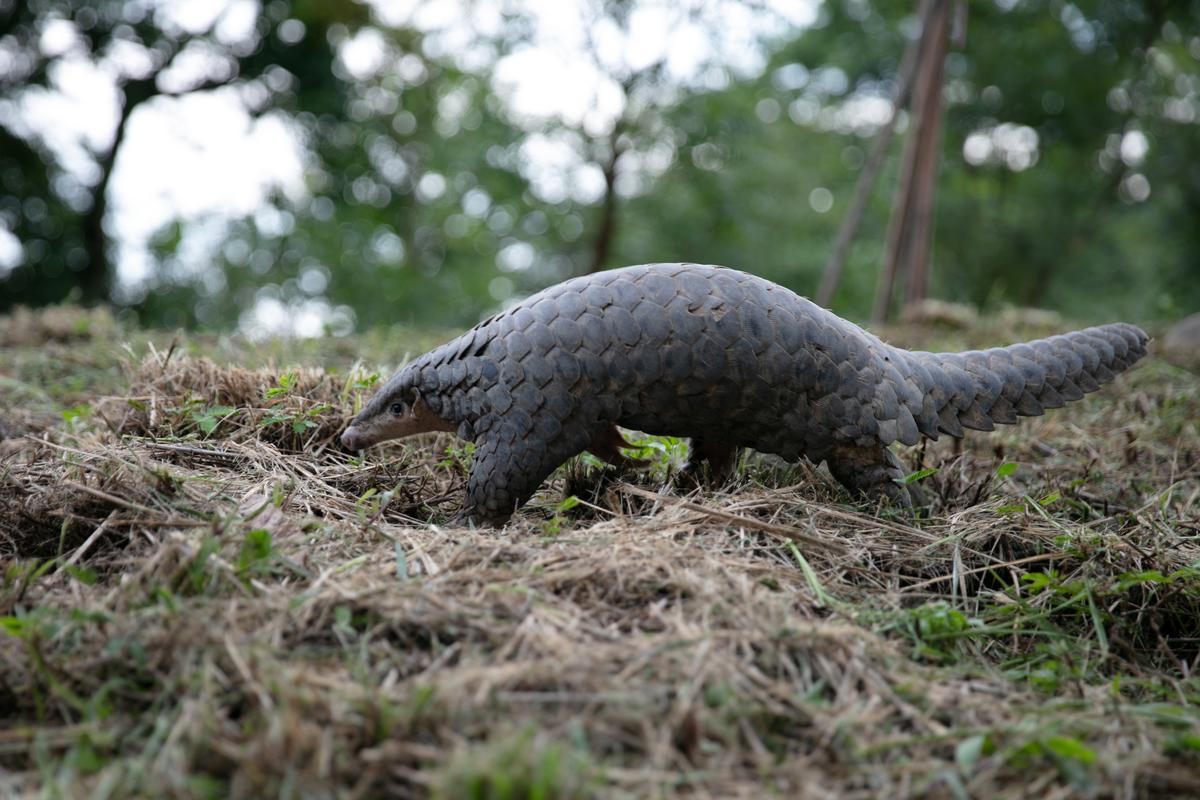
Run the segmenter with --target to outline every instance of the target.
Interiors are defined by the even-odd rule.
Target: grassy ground
[[[125,797],[646,797],[1139,797],[1200,795],[1200,378],[1152,358],[1083,403],[956,445],[948,440],[903,453],[936,505],[916,523],[854,502],[820,469],[749,456],[727,488],[684,497],[667,480],[678,443],[647,440],[658,466],[645,475],[610,476],[582,459],[561,472],[503,533],[440,527],[457,507],[470,452],[448,437],[428,437],[352,459],[334,446],[335,436],[380,372],[430,344],[430,337],[397,331],[358,340],[254,347],[238,340],[123,331],[105,316],[62,310],[0,321],[0,796]],[[893,331],[908,345],[961,346],[1041,333],[991,321],[971,331]]]

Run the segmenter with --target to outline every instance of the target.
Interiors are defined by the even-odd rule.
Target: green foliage
[[[970,736],[962,740],[955,748],[955,761],[962,772],[969,773],[982,757],[990,756],[995,750],[995,745],[991,738],[984,734]]]
[[[228,406],[219,406],[203,406],[192,409],[191,414],[201,431],[206,437],[212,434],[216,429],[220,422],[236,412],[235,408]]]
[[[261,424],[265,426],[282,425],[289,427],[293,433],[300,435],[319,426],[315,418],[324,413],[332,410],[332,405],[320,403],[296,412],[280,411],[275,411],[263,417]]]
[[[188,90],[206,91],[217,87],[260,88],[258,115],[275,110],[312,115],[344,115],[348,85],[336,76],[334,43],[369,21],[367,7],[354,3],[319,3],[279,0],[262,8],[246,39],[233,39],[217,21],[200,31],[164,22],[164,15],[118,0],[79,0],[63,3],[0,3],[0,35],[10,56],[0,82],[0,102],[17,104],[40,93],[60,88],[61,66],[77,58],[116,78],[117,130],[103,132],[99,141],[113,141],[96,148],[81,142],[75,159],[86,159],[86,169],[69,169],[48,141],[27,130],[20,114],[5,114],[0,126],[0,228],[10,231],[22,242],[24,263],[3,279],[0,310],[17,303],[43,305],[75,293],[90,303],[111,297],[114,278],[105,228],[109,185],[127,122],[139,107],[169,92],[159,76],[202,51],[228,67],[198,77]],[[174,274],[164,258],[156,276],[156,292],[140,299],[147,316],[161,322],[177,323],[197,320],[193,306],[200,299],[199,286],[182,275]],[[52,21],[68,25],[78,46],[51,50],[41,46],[43,31]],[[113,50],[144,55],[148,70],[110,69]],[[173,248],[182,241],[182,225],[175,223],[159,234],[160,247]],[[304,37],[280,36],[280,26],[289,20],[303,24]]]
[[[258,528],[247,531],[237,562],[237,570],[240,575],[247,575],[266,571],[273,554],[272,538],[269,530]]]
[[[915,646],[915,654],[928,661],[935,663],[951,662],[957,659],[956,640],[982,633],[982,623],[945,603],[939,600],[908,611],[902,623],[903,630]]]
[[[453,444],[448,444],[444,452],[445,458],[438,463],[439,468],[450,469],[464,475],[469,474],[475,449],[474,442],[461,442],[456,440]]]
[[[373,390],[375,386],[380,382],[381,378],[380,373],[372,373],[352,378],[352,387],[359,392],[367,392]]]
[[[574,495],[569,495],[554,506],[552,517],[541,524],[543,532],[551,536],[557,535],[562,529],[567,522],[567,513],[579,506],[581,502],[580,498]]]
[[[1076,737],[1063,735],[1051,735],[1031,740],[1007,753],[1006,760],[1018,767],[1026,767],[1039,758],[1046,758],[1053,762],[1064,778],[1078,785],[1088,785],[1087,773],[1085,768],[1091,766],[1096,760],[1096,752]]]
[[[305,196],[270,198],[274,212],[232,221],[205,271],[184,260],[190,222],[174,221],[153,237],[153,280],[119,297],[149,322],[231,328],[262,298],[294,307],[315,300],[335,309],[330,329],[413,321],[453,328],[471,323],[502,302],[593,267],[673,259],[728,264],[811,294],[858,179],[879,116],[862,112],[888,95],[913,21],[911,1],[825,2],[815,25],[765,43],[765,70],[709,84],[679,83],[660,67],[610,76],[627,100],[617,131],[516,119],[498,95],[488,67],[469,69],[407,25],[388,25],[363,4],[279,0],[259,6],[252,40],[231,42],[219,28],[185,32],[116,0],[0,4],[0,28],[12,67],[0,80],[0,101],[13,104],[55,86],[56,69],[70,57],[99,63],[114,46],[144,47],[162,62],[146,77],[119,76],[118,150],[125,120],[166,90],[156,77],[186,51],[210,51],[230,67],[193,90],[226,85],[258,98],[253,114],[284,114],[309,148]],[[932,291],[938,296],[988,306],[1010,303],[1060,308],[1076,319],[1176,316],[1200,306],[1197,272],[1200,138],[1193,135],[1199,70],[1193,33],[1200,18],[1200,0],[1143,5],[1112,0],[1084,5],[1029,1],[971,3],[967,43],[947,59]],[[0,306],[57,301],[75,289],[88,301],[111,296],[110,242],[104,223],[116,149],[84,153],[99,179],[83,181],[17,113],[0,120],[0,226],[22,242],[23,265],[1,280]],[[883,246],[896,171],[897,142],[873,194],[834,306],[853,317],[867,311]],[[538,195],[526,149],[533,136],[553,141],[584,169],[610,173],[601,199]],[[356,77],[337,62],[340,49],[364,28],[378,37],[385,67]],[[479,46],[500,56],[524,43],[532,23],[519,5]],[[38,42],[52,17],[74,27],[79,49],[47,54]],[[632,6],[614,2],[598,11],[617,27],[627,27]],[[304,26],[300,40],[280,33],[285,22]]]
[[[63,568],[74,579],[82,584],[89,586],[95,585],[99,580],[97,572],[92,567],[82,566],[68,565]]]
[[[263,394],[263,401],[270,410],[259,423],[263,428],[280,425],[288,427],[298,436],[319,427],[318,417],[334,409],[329,403],[317,403],[301,408],[288,408],[281,401],[293,393],[299,376],[294,372],[288,372],[280,375],[276,386],[266,389]]]
[[[203,539],[195,554],[186,567],[183,584],[179,587],[193,595],[200,595],[205,594],[216,578],[212,573],[212,558],[220,548],[220,541],[215,537],[210,536]]]
[[[626,438],[633,446],[624,450],[625,454],[631,458],[649,462],[651,468],[658,474],[665,474],[672,469],[678,469],[686,463],[688,455],[688,447],[686,439],[679,437],[642,434],[630,434]]]
[[[1165,749],[1166,755],[1188,755],[1194,758],[1200,751],[1200,734],[1190,733],[1182,733],[1170,739]]]
[[[465,800],[566,800],[591,796],[588,786],[596,771],[586,753],[557,742],[546,742],[528,729],[509,736],[498,736],[494,740],[472,747],[459,755],[446,767],[433,793],[434,798],[453,798]]]
[[[297,373],[293,372],[288,372],[280,375],[277,386],[268,388],[264,393],[264,401],[269,401],[278,397],[289,394],[295,387],[297,379]]]
[[[80,404],[60,411],[60,415],[66,424],[67,430],[78,433],[88,430],[93,426],[92,419],[92,410],[89,404]]]
[[[898,482],[904,485],[909,485],[920,481],[927,477],[936,474],[939,468],[934,467],[930,467],[919,470],[909,474],[898,480]]]
[[[1044,0],[1018,3],[971,3],[967,46],[947,59],[946,117],[939,176],[932,287],[935,296],[989,306],[1009,303],[1055,307],[1081,319],[1178,315],[1200,305],[1200,283],[1192,266],[1199,243],[1196,225],[1170,230],[1200,199],[1200,186],[1191,167],[1200,155],[1200,140],[1162,109],[1178,106],[1178,86],[1191,85],[1200,73],[1188,33],[1200,17],[1200,3],[1190,2],[1144,9],[1117,2],[1064,6]],[[838,115],[862,98],[887,93],[906,40],[899,31],[911,21],[911,2],[835,3],[824,3],[819,25],[777,48],[764,75],[717,92],[685,96],[667,117],[681,145],[671,168],[647,194],[634,200],[618,243],[619,262],[670,258],[736,265],[811,294],[868,151],[870,129]],[[851,315],[865,315],[873,293],[895,181],[895,160],[889,160],[872,198],[833,307]],[[1037,136],[1037,163],[1017,170],[994,149],[980,164],[967,161],[964,146],[989,142],[1000,124],[1020,126]],[[1151,144],[1142,163],[1119,154],[1123,135],[1143,133]],[[1124,181],[1135,173],[1146,177],[1152,192],[1142,203],[1132,199]],[[832,193],[833,207],[823,215],[809,204],[810,193],[820,187]]]
[[[835,604],[839,601],[826,591],[817,573],[793,541],[788,541],[787,546],[790,553],[802,570],[806,582],[812,591],[818,608]]]

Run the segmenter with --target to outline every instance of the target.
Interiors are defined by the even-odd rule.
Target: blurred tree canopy
[[[258,11],[247,35],[234,36],[222,29],[220,16],[193,30],[169,17],[158,3],[117,0],[78,2],[1,0],[0,5],[0,52],[3,58],[0,85],[0,223],[23,243],[24,263],[7,277],[3,302],[43,303],[59,299],[75,287],[87,303],[111,299],[115,279],[107,221],[109,186],[130,119],[149,101],[235,85],[252,113],[263,114],[275,108],[332,118],[345,115],[348,87],[332,73],[333,52],[323,41],[331,27],[363,24],[369,15],[360,5],[302,0],[293,4],[273,1]],[[82,60],[111,78],[117,97],[116,123],[110,131],[96,131],[99,143],[87,142],[82,165],[71,171],[47,145],[48,132],[29,128],[23,103],[33,96],[62,91],[73,78],[66,66]],[[297,38],[288,34],[289,24],[307,33]]]
[[[466,324],[507,300],[591,269],[650,261],[693,260],[743,268],[812,295],[875,132],[886,122],[900,55],[917,30],[912,1],[826,0],[808,27],[777,27],[757,39],[759,69],[724,65],[718,47],[699,47],[692,77],[682,77],[663,59],[614,58],[596,40],[624,36],[645,0],[580,0],[594,72],[603,78],[593,103],[612,106],[611,115],[529,117],[515,111],[496,64],[534,49],[532,12],[519,2],[467,3],[496,21],[448,38],[379,6],[339,0],[246,0],[202,24],[182,24],[166,3],[107,0],[0,0],[0,233],[20,244],[14,263],[0,267],[0,306],[54,302],[74,293],[86,302],[115,301],[149,323],[232,327],[266,302],[292,313],[314,307],[335,331],[379,323]],[[1057,308],[1082,319],[1175,317],[1200,307],[1200,2],[990,0],[971,4],[966,46],[947,58],[931,294],[986,306],[1009,303]],[[276,192],[258,212],[242,218],[179,218],[150,241],[150,273],[136,280],[119,280],[109,184],[121,164],[127,122],[157,100],[218,91],[235,92],[251,115],[285,118],[304,148],[303,192]],[[29,98],[62,91],[81,59],[110,78],[116,94],[115,122],[68,153],[26,114]],[[897,141],[853,247],[834,309],[858,317],[868,310],[882,253],[899,147]],[[715,39],[735,3],[669,3],[670,12]],[[220,234],[197,254],[188,237],[214,221]]]

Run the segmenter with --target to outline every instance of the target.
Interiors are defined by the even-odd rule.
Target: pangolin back
[[[383,413],[394,396],[419,395],[430,409],[478,447],[467,490],[467,516],[493,522],[506,520],[559,464],[588,447],[612,441],[604,432],[616,424],[650,433],[690,437],[714,450],[744,446],[790,458],[824,459],[843,483],[865,491],[895,495],[896,460],[885,449],[894,442],[916,443],[920,436],[962,435],[964,428],[984,429],[1058,406],[1096,388],[1145,353],[1146,335],[1132,325],[1116,324],[982,352],[936,354],[901,350],[781,286],[740,271],[695,264],[651,264],[596,273],[549,287],[414,361],[388,382],[360,417]]]

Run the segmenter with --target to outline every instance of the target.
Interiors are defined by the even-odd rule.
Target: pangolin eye
[[[403,415],[405,407],[403,403],[398,403],[391,404],[390,411],[395,415]]]

